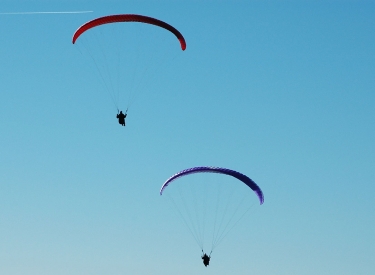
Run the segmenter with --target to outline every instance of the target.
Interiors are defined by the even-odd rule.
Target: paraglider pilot
[[[208,256],[205,252],[204,255],[201,257],[203,261],[203,263],[207,268],[208,264],[209,266],[210,256]]]
[[[125,126],[125,119],[127,115],[127,113],[123,114],[121,110],[120,113],[118,113],[116,117],[118,118],[119,124],[122,124],[120,125]]]

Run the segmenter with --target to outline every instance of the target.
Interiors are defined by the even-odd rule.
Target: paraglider
[[[207,267],[210,262],[212,252],[253,206],[256,200],[261,206],[264,202],[264,196],[262,191],[258,185],[251,179],[242,173],[226,168],[201,166],[183,170],[175,174],[165,181],[158,194],[163,195],[167,189],[172,188],[167,193],[167,197],[171,199],[172,207],[181,217],[185,225],[201,249],[203,264]],[[202,175],[194,180],[189,178],[191,174],[206,174],[211,173],[230,176],[228,179],[205,177]],[[176,183],[171,185],[175,180],[182,181],[182,184]],[[209,248],[211,252],[208,254],[204,252]],[[246,190],[253,191],[256,196]],[[186,180],[184,176],[188,176]]]
[[[123,126],[125,126],[125,119],[127,115],[127,113],[123,114],[121,110],[120,113],[118,113],[116,117],[118,118],[119,125],[120,124]]]
[[[209,264],[210,258],[212,257],[208,256],[205,252],[203,256],[202,254],[202,257],[201,257],[203,261],[203,264],[207,267]]]
[[[74,33],[72,39],[72,43],[76,45],[80,53],[86,55],[90,62],[98,72],[99,79],[101,79],[104,85],[104,89],[110,97],[117,110],[121,110],[120,105],[128,110],[130,106],[146,81],[150,81],[153,72],[157,71],[156,68],[169,59],[175,58],[171,55],[176,51],[180,52],[179,48],[170,43],[168,39],[171,32],[177,39],[182,51],[186,51],[186,42],[184,37],[176,28],[169,24],[158,19],[142,15],[132,14],[117,14],[100,17],[89,21],[80,26]],[[118,112],[117,116],[119,124],[125,127],[125,120],[127,113]],[[159,28],[150,28],[145,25],[156,27]],[[125,102],[126,106],[122,106]]]

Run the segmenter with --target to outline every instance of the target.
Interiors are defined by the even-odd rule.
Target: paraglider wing
[[[160,20],[150,17],[141,15],[131,14],[120,14],[118,15],[113,15],[101,17],[90,21],[86,23],[77,29],[73,36],[72,43],[74,44],[80,35],[86,31],[94,27],[105,24],[121,22],[138,22],[150,24],[158,26],[167,30],[173,33],[178,39],[181,45],[182,50],[186,50],[186,43],[184,38],[180,32],[172,26]]]
[[[205,172],[212,173],[216,173],[228,175],[233,177],[236,178],[244,183],[248,186],[255,192],[258,197],[260,201],[260,204],[263,204],[264,200],[263,192],[257,184],[247,176],[236,171],[224,168],[214,167],[193,167],[195,168],[190,168],[179,172],[168,179],[162,186],[160,190],[160,194],[161,196],[163,192],[166,187],[173,181],[183,176],[192,174],[197,173],[201,173]]]

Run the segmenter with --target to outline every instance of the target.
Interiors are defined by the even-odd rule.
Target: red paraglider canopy
[[[105,24],[121,22],[138,22],[150,24],[158,26],[170,31],[177,37],[181,45],[181,49],[184,50],[186,49],[186,43],[184,38],[180,32],[172,26],[160,20],[150,17],[141,15],[131,14],[121,14],[117,15],[113,15],[101,17],[90,21],[78,28],[73,37],[72,41],[73,45],[80,35],[86,31],[94,27]]]

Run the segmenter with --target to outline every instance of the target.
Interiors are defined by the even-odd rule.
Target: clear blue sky
[[[241,274],[366,275],[375,274],[375,7],[374,1],[59,1],[3,1],[0,13],[40,11],[94,11],[81,14],[0,15],[0,175],[0,275],[89,274]],[[146,81],[129,114],[126,128],[117,124],[114,108],[94,70],[71,42],[74,31],[85,22],[99,16],[120,13],[136,13],[158,18],[175,26],[186,38],[187,50],[158,72],[154,80]],[[183,169],[202,165],[227,167],[246,174],[259,184],[265,194],[265,203],[243,219],[214,253],[210,267],[205,268],[201,262],[199,249],[184,226],[158,192],[161,185],[171,175]]]

